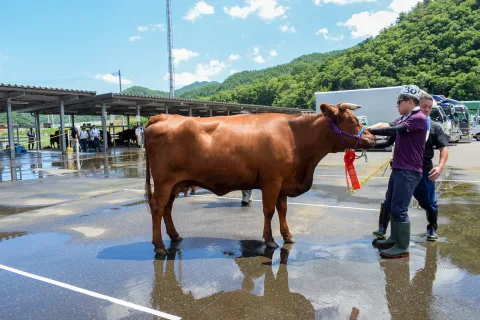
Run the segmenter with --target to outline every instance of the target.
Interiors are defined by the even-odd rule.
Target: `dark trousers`
[[[86,152],[87,150],[87,139],[80,139],[80,145],[83,152]]]
[[[93,141],[92,142],[94,150],[97,151],[97,148],[100,153],[101,150],[100,149],[99,138],[95,137]]]
[[[436,197],[435,182],[428,179],[430,173],[424,172],[421,179],[414,192],[414,198],[418,201],[420,206],[426,211],[427,215],[427,220],[431,223],[436,223],[438,214],[437,195]]]
[[[393,169],[389,181],[386,197],[385,204],[390,205],[392,218],[396,222],[409,222],[408,212],[408,208],[415,190],[417,186],[422,178],[422,173],[411,170],[397,169]]]

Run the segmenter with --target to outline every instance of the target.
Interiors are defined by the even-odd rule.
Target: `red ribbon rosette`
[[[355,190],[360,189],[360,185],[354,166],[354,161],[356,157],[356,155],[354,151],[350,149],[348,150],[347,150],[344,156],[345,169],[346,175],[347,186],[349,191],[350,191],[350,185],[348,177],[349,177],[352,185],[353,190]]]

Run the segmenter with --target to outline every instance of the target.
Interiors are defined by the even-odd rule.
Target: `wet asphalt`
[[[354,307],[359,311],[358,319],[476,319],[480,313],[480,232],[480,143],[472,142],[451,146],[448,166],[437,184],[440,208],[439,242],[425,242],[426,215],[413,200],[410,211],[412,222],[411,255],[407,259],[383,260],[371,243],[371,233],[377,226],[379,205],[385,193],[390,170],[381,170],[354,194],[347,193],[341,154],[329,155],[317,168],[312,189],[300,197],[290,198],[287,219],[296,244],[284,245],[280,235],[277,215],[272,224],[275,239],[280,246],[277,250],[267,249],[262,242],[263,217],[260,191],[254,190],[252,206],[240,207],[241,192],[233,192],[220,198],[203,189],[185,198],[183,194],[174,202],[173,215],[177,230],[185,240],[177,244],[165,241],[170,253],[165,257],[155,256],[151,242],[151,219],[143,199],[144,177],[144,158],[141,149],[121,150],[107,154],[84,154],[68,157],[52,152],[23,154],[14,161],[0,156],[0,265],[5,266],[186,319],[348,319]],[[149,313],[0,269],[0,319],[162,319]],[[390,152],[369,152],[367,164],[362,158],[355,162],[360,179],[369,175],[388,159]]]

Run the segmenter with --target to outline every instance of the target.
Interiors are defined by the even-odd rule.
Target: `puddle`
[[[439,226],[439,236],[448,238],[448,242],[439,244],[439,251],[442,256],[451,258],[454,263],[460,267],[465,269],[474,274],[480,274],[480,217],[479,212],[480,205],[470,204],[463,204],[452,203],[448,204],[439,204],[439,215],[447,217],[451,222],[447,224],[443,224]]]
[[[0,205],[0,217],[5,216],[13,215],[28,212],[48,207],[50,206],[42,206],[22,207],[13,207]]]
[[[437,196],[440,198],[455,198],[462,199],[469,198],[473,200],[476,199],[480,199],[480,194],[478,189],[475,185],[467,183],[462,183],[446,181],[442,181],[437,183]]]

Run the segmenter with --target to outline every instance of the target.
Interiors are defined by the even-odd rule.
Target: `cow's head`
[[[335,140],[334,151],[341,151],[347,148],[352,148],[356,147],[362,149],[369,149],[375,147],[375,136],[366,130],[362,130],[362,125],[351,110],[355,110],[361,107],[361,106],[349,103],[340,103],[336,106],[324,103],[320,105],[322,113],[328,122],[329,130],[332,130],[332,134],[337,136],[333,141]],[[357,136],[361,133],[360,137]]]

